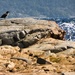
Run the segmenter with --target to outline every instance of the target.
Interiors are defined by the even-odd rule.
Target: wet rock
[[[13,45],[16,46],[17,46],[21,48],[28,47],[30,45],[26,44],[26,45],[22,43],[24,42],[21,41],[19,42],[17,42]]]
[[[14,34],[13,38],[15,42],[19,41],[20,39],[19,33],[15,33],[17,34]]]
[[[12,35],[7,33],[3,33],[5,34],[0,34],[0,38],[2,41],[2,45],[12,45],[14,42]]]
[[[26,34],[25,31],[20,31],[22,32],[19,32],[20,39],[24,38]]]
[[[2,45],[2,39],[0,39],[0,45]]]
[[[3,38],[2,41],[2,45],[13,45],[14,41],[13,38]]]
[[[22,43],[24,47],[27,47],[37,42],[38,40],[38,39],[35,34],[30,35],[26,36],[26,38],[25,38],[18,43]]]
[[[0,40],[1,39],[9,37],[9,34],[7,33],[2,34],[1,32],[0,36]]]

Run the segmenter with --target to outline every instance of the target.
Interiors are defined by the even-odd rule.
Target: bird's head
[[[5,12],[7,13],[11,12],[9,11]]]

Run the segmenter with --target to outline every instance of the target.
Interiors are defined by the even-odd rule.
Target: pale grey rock
[[[75,51],[74,46],[75,48],[75,42],[66,41],[58,40],[51,38],[45,38],[39,41],[39,42],[34,45],[30,46],[27,48],[25,49],[30,50],[39,50],[40,51],[41,50],[47,52],[49,52],[51,55],[51,53],[64,54],[71,54]],[[72,46],[70,47],[66,47],[68,46]],[[66,42],[67,42],[67,43],[66,44]],[[70,44],[71,44],[72,45],[70,45]],[[48,55],[49,55],[49,54],[48,53]]]
[[[75,75],[75,72],[65,72],[60,75]]]
[[[11,59],[15,59],[24,61],[29,64],[31,64],[31,61],[29,59],[21,57],[11,57]]]

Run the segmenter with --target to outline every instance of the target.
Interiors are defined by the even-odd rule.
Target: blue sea
[[[10,11],[10,13],[8,17],[6,18],[20,18],[31,17],[39,19],[52,20],[57,22],[60,27],[61,28],[66,31],[65,39],[68,40],[70,40],[75,41],[75,0],[0,0],[0,15],[1,15],[7,11]]]

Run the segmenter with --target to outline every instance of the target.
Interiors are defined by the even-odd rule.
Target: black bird
[[[6,18],[8,16],[9,12],[10,11],[5,11],[7,12],[3,14],[0,18]]]
[[[46,61],[46,60],[41,58],[36,55],[33,57],[37,58],[37,63],[40,64],[52,64],[50,62]]]

